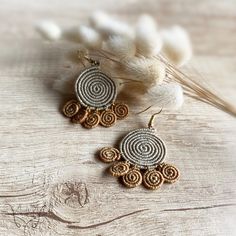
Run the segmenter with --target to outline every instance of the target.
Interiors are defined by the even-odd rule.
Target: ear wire
[[[84,66],[85,68],[84,62],[83,64],[83,59],[87,60],[91,65],[98,66],[100,65],[99,61],[97,61],[91,58],[87,55],[80,51],[77,51],[77,56],[78,58]]]
[[[148,128],[152,128],[153,126],[154,121],[156,116],[162,112],[162,108],[159,112],[153,114],[150,119],[148,124]]]

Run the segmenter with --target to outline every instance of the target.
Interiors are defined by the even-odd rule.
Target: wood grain
[[[236,147],[236,123],[234,118],[202,103],[187,99],[182,109],[177,112],[165,112],[157,118],[158,133],[166,143],[168,148],[168,161],[176,164],[181,171],[181,180],[173,185],[166,185],[159,191],[151,192],[141,187],[128,190],[117,183],[105,170],[107,166],[96,159],[95,154],[101,147],[113,145],[129,130],[145,126],[152,111],[136,116],[137,108],[131,105],[131,115],[124,121],[109,129],[100,127],[89,131],[79,126],[72,125],[61,115],[59,108],[66,98],[62,95],[52,90],[52,84],[67,64],[64,53],[77,46],[66,42],[52,44],[42,41],[33,28],[33,23],[40,19],[50,18],[65,26],[77,24],[81,21],[86,21],[87,16],[95,9],[101,8],[133,23],[141,12],[147,12],[153,15],[162,25],[181,24],[190,31],[195,47],[195,56],[186,70],[191,74],[196,74],[214,89],[233,102],[236,98],[236,54],[236,29],[235,25],[236,13],[236,5],[234,0],[221,1],[203,0],[196,1],[190,0],[150,0],[140,1],[130,0],[110,1],[106,0],[98,1],[89,0],[83,1],[53,1],[2,0],[0,10],[0,86],[1,90],[0,111],[0,154],[0,236],[21,235],[118,235],[151,235],[235,235],[236,207],[235,175],[236,169],[235,159]]]

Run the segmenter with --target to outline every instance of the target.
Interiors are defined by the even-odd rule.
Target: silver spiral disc
[[[163,160],[166,154],[166,148],[164,143],[161,139],[157,137],[153,131],[153,130],[146,128],[142,129],[139,129],[129,132],[123,139],[120,144],[120,150],[123,158],[130,163],[134,165],[135,165],[141,169],[146,169],[150,167],[155,167],[160,164]]]
[[[115,82],[105,74],[98,69],[99,68],[95,66],[84,70],[79,76],[77,80],[76,79],[75,89],[76,95],[79,101],[83,106],[87,107],[100,109],[104,109],[111,105],[114,101],[116,97],[117,94]]]

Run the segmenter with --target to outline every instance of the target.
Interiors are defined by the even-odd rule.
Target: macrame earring
[[[92,66],[82,71],[75,83],[75,93],[78,100],[71,100],[66,103],[63,108],[63,112],[66,117],[70,118],[73,123],[78,123],[82,124],[86,128],[94,128],[99,124],[105,127],[109,127],[115,124],[117,120],[123,119],[128,115],[129,109],[127,105],[123,103],[116,103],[117,90],[115,82],[108,76],[102,72],[99,68],[99,62],[86,57],[87,61],[88,59]]]
[[[135,187],[143,183],[146,188],[154,190],[159,188],[164,182],[169,183],[174,183],[179,177],[179,173],[178,169],[174,166],[163,162],[166,154],[166,147],[164,143],[160,138],[156,136],[153,126],[154,117],[162,111],[153,114],[150,120],[147,128],[143,128],[134,130],[128,133],[122,140],[119,147],[120,150],[112,147],[106,147],[102,148],[99,154],[100,159],[105,163],[109,163],[114,162],[109,169],[110,172],[113,176],[121,178],[124,185],[131,188]]]

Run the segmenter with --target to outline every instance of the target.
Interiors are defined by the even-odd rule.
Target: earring
[[[153,127],[153,123],[155,116],[161,112],[161,111],[152,115],[147,128],[143,128],[134,130],[130,132],[124,137],[120,143],[119,148],[121,150],[111,147],[105,147],[100,150],[99,156],[102,161],[106,163],[114,162],[109,169],[109,171],[112,175],[121,179],[124,185],[130,188],[136,187],[142,183],[146,188],[154,190],[159,188],[164,182],[170,183],[174,183],[179,177],[179,172],[177,168],[172,165],[163,162],[166,154],[166,147],[164,143],[160,138],[155,135],[155,130]]]
[[[105,127],[109,127],[115,124],[117,120],[123,119],[129,114],[129,109],[127,105],[123,103],[115,103],[116,98],[117,94],[117,88],[115,82],[108,76],[102,72],[99,68],[99,62],[87,57],[85,57],[90,63],[92,66],[82,71],[75,83],[75,93],[78,100],[71,100],[66,103],[63,108],[63,112],[66,117],[70,118],[73,123],[78,123],[82,124],[86,128],[94,128],[99,124]]]

